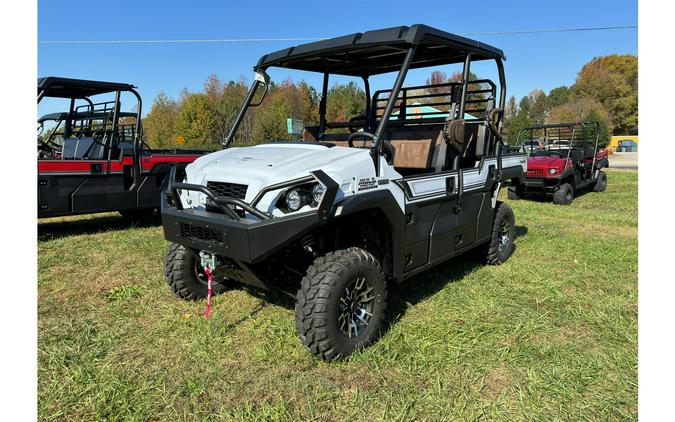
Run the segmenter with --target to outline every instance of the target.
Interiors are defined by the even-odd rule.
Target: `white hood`
[[[186,167],[187,183],[205,185],[210,181],[234,183],[248,185],[245,201],[250,202],[262,188],[270,185],[306,176],[315,170],[322,170],[340,185],[340,190],[344,192],[352,191],[352,182],[364,178],[375,177],[375,171],[371,157],[367,149],[339,147],[329,147],[315,144],[289,143],[279,143],[224,149],[201,157]],[[271,211],[270,207],[278,193],[269,192],[260,202],[258,208],[265,211]],[[204,199],[193,198],[192,206],[202,206]]]

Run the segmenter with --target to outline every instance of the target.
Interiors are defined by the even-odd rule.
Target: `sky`
[[[456,34],[486,32],[637,25],[637,1],[618,0],[514,1],[443,2],[389,0],[299,1],[257,1],[248,3],[228,1],[137,1],[119,0],[99,9],[88,0],[38,0],[38,40],[137,40],[330,37],[388,27],[423,23]],[[143,114],[148,112],[153,99],[161,91],[176,99],[181,89],[198,92],[209,75],[215,74],[223,80],[252,78],[252,67],[263,54],[303,43],[296,41],[270,41],[203,44],[174,44],[38,45],[38,76],[57,76],[133,83],[144,99]],[[637,28],[610,31],[467,36],[502,49],[506,55],[507,95],[520,98],[535,89],[549,90],[562,85],[571,85],[582,65],[594,57],[610,54],[637,54]],[[280,82],[290,77],[295,81],[304,79],[316,87],[320,87],[320,75],[277,69],[268,71],[273,80]],[[432,69],[411,71],[405,85],[422,85]],[[497,80],[494,64],[482,63],[471,69],[480,76]],[[392,87],[394,76],[385,76],[371,82],[373,90]],[[45,102],[39,106],[39,114],[61,111],[55,103]],[[448,74],[457,68],[443,68]]]

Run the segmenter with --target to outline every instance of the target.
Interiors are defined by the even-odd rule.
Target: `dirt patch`
[[[506,368],[500,367],[490,369],[484,379],[484,386],[480,394],[485,398],[492,399],[502,394],[513,382],[513,376]]]

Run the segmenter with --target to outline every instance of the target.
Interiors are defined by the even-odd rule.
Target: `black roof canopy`
[[[56,77],[45,77],[38,79],[38,96],[42,90],[45,97],[74,98],[83,98],[95,95],[118,91],[130,91],[135,88],[132,84],[110,82],[96,81]]]
[[[366,76],[396,71],[401,67],[406,53],[409,48],[416,46],[417,50],[410,68],[415,68],[463,62],[467,53],[472,53],[472,60],[505,59],[505,55],[501,50],[486,44],[420,24],[404,26],[381,29],[347,35],[288,48],[262,56],[254,69],[266,68],[272,66],[301,70],[332,73],[353,76]]]

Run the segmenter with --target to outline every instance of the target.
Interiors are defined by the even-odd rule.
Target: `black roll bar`
[[[410,67],[416,51],[416,45],[408,49],[401,68],[396,78],[395,83],[384,111],[379,124],[374,135],[375,135],[371,144],[371,153],[375,166],[376,175],[379,176],[379,163],[377,158],[381,147],[384,132],[385,132],[390,117],[396,102],[407,73]]]
[[[326,120],[327,98],[328,93],[329,73],[323,73],[322,94],[320,99],[319,108],[319,122],[318,141],[321,141],[324,137],[326,126],[327,121]]]
[[[223,144],[223,148],[228,148],[232,142],[235,134],[244,116],[246,111],[252,100],[261,82],[257,79],[255,79],[248,92],[244,102],[237,116],[234,121],[232,126]]]

